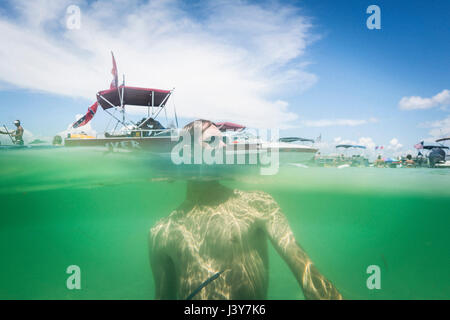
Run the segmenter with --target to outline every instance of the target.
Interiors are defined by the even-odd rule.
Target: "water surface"
[[[0,299],[150,299],[154,297],[152,275],[148,260],[148,230],[161,218],[166,216],[184,200],[186,178],[197,174],[150,160],[150,154],[118,153],[104,153],[101,149],[26,148],[18,150],[0,150],[0,254],[2,258],[0,268]],[[305,168],[286,165],[274,176],[260,176],[257,170],[236,170],[225,167],[222,183],[232,188],[265,191],[274,197],[287,217],[297,239],[324,275],[331,280],[347,299],[450,299],[450,252],[449,248],[450,169]],[[273,299],[304,299],[299,285],[282,259],[270,247],[270,277],[268,298]],[[66,289],[66,267],[77,264],[81,268],[82,290]],[[381,270],[381,290],[369,290],[366,285],[368,265],[378,265]],[[211,172],[204,170],[201,175],[210,176]]]

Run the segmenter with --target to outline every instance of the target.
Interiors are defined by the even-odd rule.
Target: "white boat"
[[[278,151],[279,155],[280,164],[301,163],[312,161],[318,149],[311,145],[306,145],[305,142],[309,142],[313,144],[315,140],[294,137],[286,138],[281,138],[276,141],[270,141],[262,139],[253,132],[240,125],[229,123],[215,123],[223,133],[226,143],[235,145],[236,149],[244,151],[248,153],[255,152],[262,153],[267,152]]]
[[[447,152],[444,151],[449,149],[448,147],[443,145],[442,142],[449,141],[450,141],[450,137],[444,137],[446,138],[441,138],[436,140],[436,142],[442,144],[439,146],[444,153],[445,153],[445,155],[444,160],[439,161],[434,164],[434,167],[439,168],[450,168],[450,154]]]

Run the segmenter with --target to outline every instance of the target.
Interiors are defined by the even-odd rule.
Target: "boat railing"
[[[119,132],[115,132],[111,133],[105,132],[105,137],[107,138],[122,137],[160,137],[164,136],[165,137],[167,136],[178,135],[178,129],[173,128],[151,129],[147,129],[135,128],[137,129],[132,128],[134,129],[129,129]]]

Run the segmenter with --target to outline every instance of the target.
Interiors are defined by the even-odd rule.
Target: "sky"
[[[175,106],[181,125],[198,118],[239,123],[252,127],[280,129],[280,136],[322,137],[321,150],[331,152],[337,143],[364,144],[373,157],[376,146],[383,146],[385,155],[393,156],[414,152],[413,145],[422,140],[431,143],[437,138],[450,135],[450,42],[449,1],[308,0],[288,1],[244,1],[220,0],[214,1],[72,0],[0,1],[0,32],[2,39],[0,50],[0,124],[11,128],[14,119],[20,119],[26,131],[26,139],[49,139],[57,134],[66,133],[71,124],[94,102],[96,92],[108,88],[111,81],[111,50],[115,55],[120,76],[124,74],[127,85],[175,90],[166,110],[169,123]],[[109,123],[108,115],[100,109],[92,121],[82,129],[93,134],[103,132]],[[366,21],[373,14],[365,12],[371,4],[380,7],[380,29],[368,29]],[[139,110],[130,110],[130,117],[136,119],[143,117]],[[162,113],[161,122],[166,123],[166,115]]]

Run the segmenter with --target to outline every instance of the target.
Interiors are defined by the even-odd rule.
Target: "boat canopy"
[[[107,109],[126,105],[130,105],[152,107],[164,107],[171,93],[170,90],[153,89],[149,88],[143,88],[124,86],[119,86],[121,87],[101,91],[97,93],[97,100],[103,109]]]
[[[446,138],[441,138],[436,140],[436,142],[441,142],[450,140],[450,137],[444,137]]]
[[[221,131],[239,131],[245,129],[246,127],[241,125],[229,122],[219,122],[214,124],[218,127],[218,129]]]
[[[337,145],[336,148],[355,148],[366,149],[366,147],[365,146],[357,145],[343,144],[339,144],[341,145]]]
[[[435,148],[444,149],[449,149],[449,147],[448,146],[438,145],[427,145],[423,146],[423,149],[430,150]]]
[[[284,137],[279,139],[280,142],[294,142],[298,141],[303,142],[310,142],[314,143],[315,141],[314,139],[310,139],[298,137]]]

